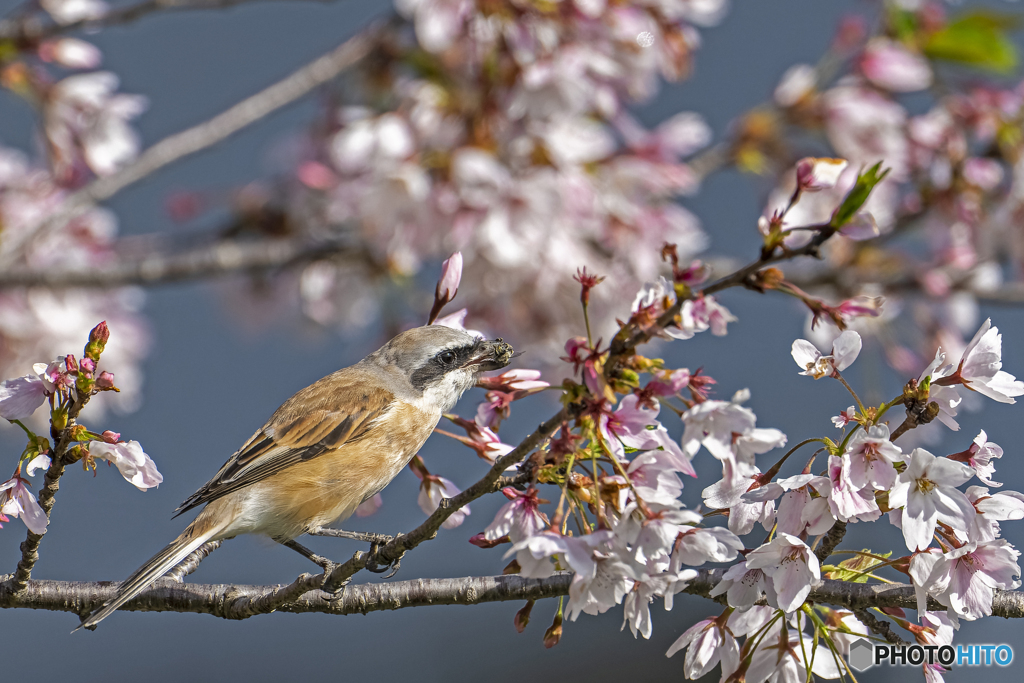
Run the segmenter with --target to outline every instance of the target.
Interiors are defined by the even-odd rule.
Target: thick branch
[[[566,595],[571,581],[571,573],[561,572],[546,579],[529,579],[514,575],[415,580],[350,586],[336,599],[322,592],[311,592],[279,605],[276,611],[295,613],[315,612],[342,615],[434,605],[465,605],[504,601],[535,600]],[[256,614],[245,609],[262,598],[288,590],[287,586],[203,584],[180,583],[165,579],[124,605],[123,610],[210,614],[225,619],[241,619]],[[108,582],[29,581],[25,591],[15,596],[8,581],[0,584],[0,608],[16,607],[86,614],[116,595],[117,584]],[[899,607],[913,609],[916,605],[913,586],[896,584],[872,585],[826,580],[812,590],[809,599],[815,602],[859,611],[874,607]],[[996,591],[992,615],[1007,618],[1024,618],[1024,594],[1013,591]],[[705,598],[721,578],[722,570],[701,570],[699,576],[684,592]]]
[[[109,288],[131,285],[153,285],[218,277],[239,273],[255,273],[279,269],[345,254],[363,255],[362,251],[339,241],[321,241],[313,242],[295,239],[265,239],[257,241],[228,240],[176,253],[153,253],[138,259],[120,261],[88,270],[38,269],[20,269],[0,270],[0,289],[16,287],[46,287],[59,288],[76,287]]]

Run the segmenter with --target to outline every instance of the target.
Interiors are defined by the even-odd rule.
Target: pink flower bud
[[[798,187],[803,191],[814,192],[834,187],[849,163],[844,159],[807,157],[799,160],[796,169]]]
[[[89,340],[91,342],[99,342],[105,344],[109,339],[110,333],[106,321],[103,321],[91,330]]]
[[[517,612],[514,618],[514,626],[518,634],[524,631],[530,620],[530,614],[535,603],[530,599],[522,609]]]
[[[442,264],[441,276],[437,284],[435,296],[437,300],[447,303],[453,300],[456,295],[461,280],[463,265],[463,258],[460,252],[455,252],[449,259],[445,260]]]
[[[103,441],[107,443],[114,444],[118,443],[120,440],[121,434],[110,430],[105,430],[101,435]]]
[[[298,180],[311,189],[322,190],[327,190],[337,185],[338,179],[334,172],[326,166],[318,162],[312,161],[304,162],[298,169],[297,174]]]
[[[508,535],[503,536],[495,540],[489,540],[486,538],[484,533],[478,533],[469,539],[470,543],[478,547],[488,549],[504,543],[509,543],[510,539]]]
[[[94,372],[96,368],[95,361],[90,358],[83,358],[80,364],[81,370],[85,372],[90,374]],[[70,373],[70,366],[69,371]]]
[[[75,374],[78,372],[79,368],[78,364],[74,355],[70,354],[65,357],[65,365],[66,371],[70,374]]]
[[[109,389],[114,387],[114,377],[113,373],[107,372],[105,371],[101,373],[96,382],[96,385],[101,388]]]
[[[44,41],[38,48],[39,57],[44,61],[56,63],[62,66],[74,69],[93,69],[99,66],[102,60],[102,55],[99,49],[87,42],[76,38],[60,38],[62,39]]]

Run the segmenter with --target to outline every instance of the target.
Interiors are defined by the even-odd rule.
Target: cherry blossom
[[[794,633],[776,627],[770,629],[753,656],[744,679],[751,681],[763,681],[768,680],[774,683],[799,683],[806,680],[808,668],[816,676],[826,679],[840,679],[841,673],[832,654],[824,644],[815,645],[811,637],[800,631]],[[805,661],[804,652],[811,662]]]
[[[749,553],[746,558],[746,569],[762,569],[767,577],[771,578],[777,595],[777,606],[788,613],[797,609],[809,594],[812,583],[820,579],[819,561],[807,545],[797,537],[778,531],[775,537],[768,543]]]
[[[461,492],[449,479],[435,475],[427,475],[422,478],[417,502],[424,513],[430,515],[439,507],[443,499],[454,497]],[[442,523],[442,528],[451,529],[460,526],[471,512],[469,505],[465,505],[457,510]]]
[[[163,481],[163,477],[159,472],[151,458],[144,452],[140,443],[134,440],[126,443],[122,442],[112,444],[100,441],[92,442],[89,448],[89,454],[93,459],[106,460],[116,466],[125,479],[141,490],[156,487]]]
[[[735,403],[715,400],[710,400],[695,405],[682,415],[685,429],[682,439],[682,449],[688,456],[693,457],[702,445],[717,459],[725,461],[733,461],[736,457],[732,446],[734,434],[743,435],[755,429],[756,417],[751,410]]]
[[[987,488],[979,486],[972,486],[967,488],[965,494],[976,510],[973,527],[966,531],[955,530],[957,537],[964,541],[971,540],[979,542],[994,540],[1001,535],[999,521],[1017,520],[1024,519],[1024,494],[1014,491],[1003,491],[990,494]]]
[[[849,163],[844,159],[820,158],[807,157],[799,161],[796,166],[797,186],[801,191],[816,192],[834,187]]]
[[[0,417],[10,420],[19,420],[29,417],[42,405],[46,397],[46,388],[42,379],[37,375],[28,375],[18,378],[10,379],[0,382]]]
[[[582,581],[592,580],[596,576],[597,562],[594,557],[595,549],[606,546],[612,536],[612,531],[601,531],[577,537],[564,536],[552,530],[548,530],[528,537],[514,544],[504,557],[515,555],[523,576],[530,578],[547,578],[555,572],[555,566],[550,557],[557,555],[563,557],[568,565],[575,571]]]
[[[974,476],[974,471],[966,465],[943,458],[937,458],[926,450],[919,448],[910,453],[908,467],[901,473],[889,496],[889,505],[892,509],[903,508],[901,527],[909,550],[925,549],[930,543],[937,521],[941,521],[955,528],[967,530],[973,521],[975,510],[963,492],[955,488]]]
[[[51,464],[51,458],[45,454],[41,453],[26,463],[26,472],[28,476],[34,476],[37,470],[45,470],[49,468]]]
[[[532,488],[525,492],[520,492],[513,488],[507,487],[501,490],[509,500],[498,512],[490,525],[484,530],[484,538],[490,541],[495,541],[505,536],[515,543],[539,533],[549,526],[549,521],[546,515],[538,509],[540,501],[537,496],[537,490]]]
[[[828,376],[833,376],[849,367],[856,359],[860,352],[862,343],[860,335],[856,331],[846,330],[833,342],[832,353],[826,356],[821,354],[813,344],[806,340],[800,339],[795,340],[792,345],[792,355],[795,362],[804,369],[800,374],[818,379]]]
[[[829,456],[829,475],[831,483],[831,489],[827,497],[830,510],[835,518],[844,522],[859,521],[873,521],[881,516],[881,511],[875,499],[873,488],[856,488],[849,478],[848,469],[843,458],[838,456]]]
[[[988,486],[1001,487],[1002,483],[996,482],[991,479],[996,470],[992,460],[1003,457],[1003,449],[998,445],[988,441],[986,432],[982,429],[967,451],[947,456],[951,459],[968,464],[974,469],[977,477]]]
[[[701,620],[685,631],[672,645],[666,653],[667,658],[683,649],[687,650],[684,660],[684,675],[691,680],[695,680],[705,675],[721,661],[724,675],[728,672],[735,671],[739,664],[740,649],[731,631],[722,622],[722,617]]]
[[[26,481],[16,474],[16,476],[0,485],[0,514],[21,518],[31,532],[35,534],[43,534],[48,524],[48,518],[29,489]]]
[[[712,598],[725,593],[729,606],[740,609],[749,608],[762,597],[767,596],[769,604],[779,604],[773,581],[762,568],[748,567],[746,560],[742,560],[726,570],[719,582],[709,593]]]
[[[940,600],[950,606],[959,616],[969,620],[974,620],[991,614],[994,589],[1014,590],[1022,584],[1017,578],[1022,573],[1016,559],[1021,554],[1002,538],[981,543],[971,542],[946,554],[949,564],[949,583]]]
[[[843,464],[850,482],[857,490],[868,487],[878,490],[890,490],[895,483],[897,474],[894,463],[903,462],[903,455],[899,447],[889,441],[889,427],[883,424],[869,427],[853,435],[843,456]]]
[[[925,58],[910,51],[906,46],[885,38],[874,38],[866,47],[860,66],[865,76],[875,85],[894,92],[912,92],[928,88],[932,82],[932,72]]]
[[[1024,382],[1019,381],[1012,375],[1001,370],[1001,345],[1002,337],[997,328],[991,326],[991,319],[987,319],[966,348],[954,376],[959,378],[965,387],[1000,402],[1007,403],[1015,403],[1014,397],[1024,394]]]

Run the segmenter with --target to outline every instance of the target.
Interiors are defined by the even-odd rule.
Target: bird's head
[[[487,340],[476,337],[462,330],[439,325],[428,325],[406,331],[396,336],[366,360],[401,374],[407,379],[412,390],[423,397],[425,403],[444,412],[449,411],[464,392],[473,386],[481,373],[502,368],[508,365],[513,355],[512,346],[500,339]]]

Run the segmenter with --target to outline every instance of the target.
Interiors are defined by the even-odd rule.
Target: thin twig
[[[158,170],[183,158],[216,144],[330,81],[371,53],[387,24],[378,24],[346,41],[338,47],[256,94],[249,97],[210,119],[193,127],[165,138],[142,152],[134,162],[113,174],[97,179],[71,194],[36,226],[28,229],[19,241],[12,240],[4,265],[8,266],[19,259],[28,243],[65,224],[85,211],[96,202],[107,200],[123,189],[147,177]]]
[[[59,481],[68,463],[66,457],[69,447],[74,441],[71,437],[72,430],[81,411],[91,398],[90,394],[81,392],[68,410],[66,427],[61,431],[51,454],[51,464],[45,474],[43,486],[38,495],[38,503],[49,520],[55,500],[55,495],[59,487]],[[39,558],[38,549],[46,530],[41,534],[27,531],[26,539],[20,546],[22,556],[18,563],[15,573],[4,583],[2,590],[11,590],[15,595],[24,590],[31,577],[31,572]]]
[[[22,269],[0,270],[0,288],[40,287],[61,288],[75,287],[110,288],[132,285],[150,286],[217,277],[240,273],[256,273],[282,269],[318,260],[350,255],[365,261],[366,253],[350,245],[352,241],[314,240],[295,238],[253,240],[227,240],[180,252],[148,254],[138,259],[116,261],[102,267],[87,270],[45,269]]]
[[[0,20],[0,40],[9,40],[21,45],[31,45],[50,38],[83,30],[91,31],[131,23],[158,12],[201,10],[219,10],[256,2],[266,2],[271,0],[144,0],[131,5],[111,9],[100,18],[82,20],[66,24],[55,23],[47,19],[45,14],[35,14],[13,19]],[[280,2],[331,3],[337,0],[275,0]]]

